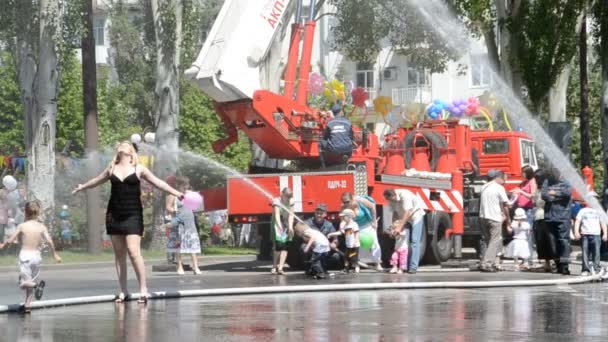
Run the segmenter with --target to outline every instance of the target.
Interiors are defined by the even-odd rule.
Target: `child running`
[[[527,217],[524,209],[520,208],[515,210],[513,221],[508,228],[508,232],[513,234],[513,240],[508,244],[506,257],[514,259],[515,269],[517,272],[520,268],[519,259],[521,258],[524,262],[524,268],[528,269],[527,260],[531,257],[528,242],[531,227],[527,220]]]
[[[346,252],[344,257],[345,263],[345,267],[344,272],[347,273],[354,267],[354,272],[359,274],[360,270],[358,262],[359,249],[360,245],[359,236],[359,226],[354,220],[355,214],[353,210],[349,209],[344,209],[339,215],[342,219],[340,226],[340,231],[332,233],[327,236],[329,238],[340,235],[344,235],[346,247]]]
[[[325,271],[326,259],[330,249],[330,243],[327,237],[319,231],[311,228],[306,224],[298,222],[294,228],[295,235],[303,239],[306,244],[304,248],[304,253],[307,254],[312,248],[312,255],[309,261],[310,265],[310,273],[314,279],[325,279]]]
[[[409,230],[404,227],[400,222],[396,222],[392,225],[390,233],[391,237],[395,239],[395,245],[393,253],[391,257],[390,263],[392,267],[389,273],[393,273],[401,274],[407,270],[408,254],[408,250]]]
[[[581,244],[583,257],[582,268],[582,276],[594,275],[602,272],[600,264],[600,252],[601,240],[608,241],[608,233],[606,224],[602,222],[599,211],[587,206],[578,212],[575,222],[574,229],[574,236],[576,240],[582,239]],[[591,191],[590,195],[597,198],[597,193]]]
[[[19,281],[20,287],[26,291],[25,296],[25,300],[23,309],[25,313],[31,313],[31,303],[34,292],[37,300],[42,297],[45,281],[36,281],[39,277],[39,271],[41,260],[41,254],[40,250],[42,246],[43,240],[47,241],[52,251],[56,262],[61,262],[60,256],[56,253],[54,245],[46,226],[36,220],[40,212],[40,204],[36,201],[31,201],[26,203],[25,208],[25,217],[26,221],[18,226],[14,234],[4,244],[0,244],[0,250],[7,245],[13,243],[19,238],[21,243],[21,250],[19,254],[18,260],[20,271]]]

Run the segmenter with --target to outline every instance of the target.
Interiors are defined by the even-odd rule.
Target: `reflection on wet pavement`
[[[608,289],[602,284],[590,284],[572,287],[567,286],[532,288],[508,288],[457,290],[372,291],[223,297],[152,301],[146,307],[130,301],[124,305],[104,304],[40,310],[26,316],[14,314],[0,316],[0,340],[15,341],[89,341],[93,342],[110,341],[244,341],[398,341],[406,340],[421,341],[435,340],[450,341],[596,340],[603,341],[608,332]]]

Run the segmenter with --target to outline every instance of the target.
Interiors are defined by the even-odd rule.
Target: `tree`
[[[59,5],[57,1],[40,0],[38,4],[30,1],[5,1],[0,6],[0,27],[5,35],[3,41],[7,42],[16,62],[18,71],[17,75],[21,97],[25,130],[25,147],[29,163],[27,176],[28,197],[40,200],[44,213],[50,214],[54,206],[55,129],[57,106],[56,102],[60,72],[57,43],[61,36]]]
[[[595,189],[599,194],[602,190],[604,177],[603,170],[602,143],[600,116],[600,103],[602,95],[602,83],[601,66],[596,54],[590,49],[587,68],[589,69],[588,74],[588,99],[589,103],[588,107],[589,133],[584,133],[583,128],[584,124],[581,119],[581,79],[580,72],[582,64],[578,60],[579,56],[575,60],[568,87],[567,112],[567,121],[572,124],[572,140],[570,157],[574,165],[589,166],[594,170]],[[589,135],[590,157],[589,163],[583,163],[581,150],[582,146],[581,142],[584,134]]]
[[[11,54],[3,51],[0,55],[0,148],[0,153],[10,154],[15,146],[22,146],[24,139],[23,116],[16,70],[15,62]]]
[[[408,56],[416,66],[426,68],[431,72],[443,72],[448,61],[456,57],[453,51],[445,48],[445,44],[438,35],[427,29],[421,17],[412,7],[401,1],[384,0],[380,1],[372,0],[330,0],[329,3],[333,4],[336,8],[338,23],[334,28],[336,48],[342,51],[352,60],[359,62],[373,62],[387,40],[397,54]]]
[[[182,31],[182,23],[183,5],[182,0],[151,0],[150,2],[154,26],[156,55],[156,82],[154,90],[155,98],[154,116],[156,135],[156,145],[160,147],[156,157],[164,162],[155,164],[155,173],[163,179],[177,171],[178,163],[177,153],[179,144],[179,84]],[[163,226],[163,220],[161,214],[165,196],[159,191],[155,191],[154,211],[154,218],[151,247],[161,247],[166,245],[166,236]]]
[[[580,84],[580,111],[579,115],[580,125],[580,132],[581,168],[587,166],[591,166],[591,139],[590,124],[589,101],[588,67],[587,40],[587,18],[585,14],[581,28],[579,42],[579,62]]]
[[[82,70],[84,126],[85,130],[85,147],[87,153],[92,153],[98,150],[98,124],[97,101],[97,74],[96,70],[95,41],[93,31],[93,0],[84,0],[84,29],[81,37],[82,53]],[[86,192],[87,204],[87,221],[88,253],[99,254],[101,251],[101,229],[99,210],[100,212],[100,194],[99,189],[94,188]],[[91,158],[86,165],[88,178],[94,177],[99,168],[99,161],[95,158]]]
[[[598,48],[601,67],[602,81],[602,89],[600,106],[601,128],[602,146],[604,162],[604,174],[608,174],[608,1],[598,1],[595,5],[594,10],[595,24],[594,31],[594,35],[597,41]],[[604,177],[604,189],[608,188],[608,177]]]
[[[549,90],[549,106],[550,122],[561,122],[566,121],[566,93],[571,65],[579,44],[579,32],[583,17],[585,0],[540,0],[521,2],[518,16],[510,23],[513,28],[513,35],[517,41],[517,60],[520,66],[524,83],[527,87],[529,96],[535,110],[539,112],[542,104],[547,98],[547,94]]]
[[[28,197],[40,200],[43,211],[47,219],[51,218],[54,205],[55,143],[56,133],[57,97],[61,72],[60,62],[72,37],[73,32],[78,29],[79,1],[73,0],[53,1],[49,0],[29,1],[8,0],[0,2],[0,39],[13,56],[17,67],[17,77],[21,98],[24,121],[24,143],[29,164],[27,174]]]

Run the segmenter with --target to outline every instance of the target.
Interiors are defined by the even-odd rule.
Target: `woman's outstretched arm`
[[[149,169],[142,165],[140,165],[141,169],[141,178],[147,181],[157,188],[175,196],[180,198],[184,195],[169,185],[164,181],[155,176]]]
[[[72,194],[76,194],[77,192],[81,191],[98,186],[106,181],[110,178],[110,173],[109,168],[107,168],[100,174],[96,177],[90,180],[83,184],[78,184],[78,185],[72,192]]]

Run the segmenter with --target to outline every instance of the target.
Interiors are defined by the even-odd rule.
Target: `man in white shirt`
[[[425,212],[422,200],[412,192],[406,189],[386,189],[383,194],[390,206],[393,213],[393,220],[402,226],[394,228],[398,231],[403,231],[405,223],[410,223],[412,227],[411,236],[411,243],[410,247],[411,251],[408,268],[408,273],[413,274],[417,272],[420,256],[420,243],[422,239]]]
[[[487,247],[485,253],[483,254],[480,266],[480,271],[485,272],[495,272],[499,270],[496,260],[497,254],[502,247],[502,228],[505,220],[508,226],[510,224],[509,207],[509,200],[506,194],[504,187],[506,176],[503,171],[497,170],[491,170],[487,173],[491,180],[483,186],[481,190],[480,207],[479,215],[482,235]]]

